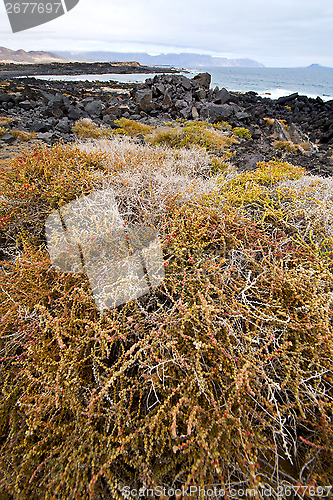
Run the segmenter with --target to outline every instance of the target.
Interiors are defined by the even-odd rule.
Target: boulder
[[[92,101],[87,103],[84,108],[87,113],[93,118],[97,118],[101,116],[104,106],[102,102],[98,100],[94,100]]]
[[[155,85],[152,87],[153,93],[154,95],[159,96],[164,94],[165,92],[165,87],[162,83],[158,83],[160,84]]]
[[[294,93],[288,96],[281,97],[277,99],[276,103],[280,105],[284,105],[289,102],[294,100],[299,96],[298,92],[296,93]]]
[[[168,93],[165,93],[162,103],[162,106],[171,107],[172,105],[172,101]]]
[[[52,127],[47,121],[35,120],[32,122],[31,129],[36,132],[40,132],[45,133],[43,132],[48,132]]]
[[[121,116],[121,111],[119,107],[119,105],[115,105],[108,107],[104,112],[103,114],[105,115],[112,114],[110,115],[114,115],[118,118],[122,117]]]
[[[0,93],[0,101],[1,103],[6,102],[13,101],[14,99],[13,100],[13,95],[6,93]]]
[[[187,120],[188,119],[192,117],[192,109],[189,105],[188,107],[184,108],[181,109],[180,112],[181,117]]]
[[[69,106],[68,111],[68,118],[73,120],[77,120],[82,117],[83,113],[81,109],[79,107],[75,106]]]
[[[144,111],[146,110],[153,109],[153,104],[152,100],[153,98],[153,94],[151,90],[138,90],[135,95],[135,99],[137,104],[140,111]]]
[[[276,140],[281,141],[286,141],[291,142],[291,138],[287,130],[286,131],[283,125],[279,120],[275,119],[273,125],[273,135]]]
[[[175,107],[178,109],[182,109],[188,107],[188,103],[184,100],[182,99],[180,99],[175,102]]]
[[[218,105],[211,103],[209,103],[201,109],[201,117],[206,120],[212,123],[217,123],[215,122],[223,121],[230,117],[233,113],[233,107],[227,104],[222,105]]]
[[[206,91],[204,89],[200,89],[195,92],[195,97],[199,100],[205,99],[206,97]]]
[[[192,89],[192,85],[190,79],[186,78],[185,76],[181,76],[180,79],[180,83],[185,90],[190,90]]]
[[[55,129],[62,133],[68,133],[72,130],[71,129],[70,123],[67,117],[66,117],[59,121],[60,122],[56,125]]]
[[[107,114],[103,116],[103,122],[108,125],[113,129],[120,128],[120,125],[115,124],[114,121],[115,120],[117,119],[117,115]]]
[[[11,144],[15,141],[15,137],[10,133],[6,133],[2,135],[0,140],[6,143],[7,144]]]
[[[219,104],[224,104],[228,102],[231,99],[231,95],[224,87],[216,92],[214,99],[214,103]]]
[[[192,81],[194,82],[201,87],[208,89],[210,88],[211,79],[211,75],[208,73],[201,73],[193,77]]]
[[[251,117],[250,116],[249,114],[245,112],[239,111],[240,112],[236,112],[235,116],[237,120],[242,120],[240,121],[247,120]]]
[[[199,116],[199,114],[197,109],[194,105],[191,110],[192,119],[194,120],[198,120]]]
[[[25,110],[29,110],[33,107],[30,101],[28,100],[24,100],[26,101],[23,101],[19,103],[19,107],[20,107]]]

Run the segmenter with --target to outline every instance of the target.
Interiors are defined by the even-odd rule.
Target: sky
[[[66,14],[41,26],[13,34],[7,16],[4,3],[0,1],[0,45],[12,49],[56,51],[68,50],[77,51],[102,50],[124,52],[146,52],[150,54],[190,52],[232,58],[250,58],[272,67],[298,67],[316,63],[333,68],[333,0],[327,0],[211,0],[207,2],[195,0],[80,0],[77,6]]]

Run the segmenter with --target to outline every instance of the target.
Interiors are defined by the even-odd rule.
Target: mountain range
[[[153,66],[161,66],[183,68],[224,67],[264,67],[264,65],[256,61],[249,59],[231,59],[206,55],[191,53],[151,55],[147,53],[125,53],[117,52],[97,51],[83,52],[57,51],[57,53],[41,51],[12,50],[4,47],[0,47],[0,62],[7,63],[20,63],[26,64],[60,62],[80,61],[89,62],[121,62],[136,61],[142,65]]]
[[[264,65],[256,61],[249,59],[231,59],[193,53],[189,53],[173,54],[173,53],[154,55],[136,52],[128,53],[101,51],[75,52],[65,51],[58,51],[58,54],[72,60],[85,60],[109,62],[121,61],[119,62],[136,61],[143,65],[154,66],[164,66],[182,68],[220,67],[264,67]]]
[[[39,63],[64,62],[68,62],[66,59],[59,55],[53,53],[41,51],[26,51],[21,49],[16,51],[0,46],[0,62],[7,63],[24,63],[28,64]]]

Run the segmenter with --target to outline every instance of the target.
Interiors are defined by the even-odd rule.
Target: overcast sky
[[[304,66],[315,63],[333,67],[333,0],[212,0],[208,1],[188,0],[80,0],[79,4],[65,15],[41,26],[18,33],[12,34],[3,2],[0,1],[0,45],[11,49],[40,50],[54,51],[61,50],[105,50],[127,52],[134,51],[155,54],[171,52],[193,52],[233,58],[246,57],[254,59],[266,65],[275,67]]]

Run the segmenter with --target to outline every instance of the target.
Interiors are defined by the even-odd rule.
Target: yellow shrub
[[[233,134],[241,138],[244,138],[251,139],[251,137],[252,137],[250,132],[247,128],[241,127],[236,127],[232,129],[233,133]]]
[[[5,127],[0,127],[0,139],[7,131],[8,133],[8,129],[4,128]]]
[[[202,121],[185,121],[183,126],[162,130],[158,130],[151,136],[150,141],[157,146],[159,144],[177,148],[188,147],[195,145],[202,147],[209,151],[222,150],[226,147],[238,142],[236,138],[221,132],[214,126]]]
[[[103,126],[99,126],[94,123],[91,119],[87,118],[79,119],[72,128],[72,132],[74,133],[81,139],[95,138],[96,139],[105,137],[110,135],[110,131]]]
[[[210,155],[202,149],[179,150],[145,147],[127,138],[113,138],[109,156],[101,152],[102,141],[92,142],[90,153],[71,146],[37,147],[13,160],[9,173],[0,173],[0,224],[2,229],[1,252],[9,259],[0,266],[1,364],[0,409],[0,498],[18,500],[122,499],[127,485],[136,489],[176,486],[204,491],[205,486],[217,484],[229,491],[241,484],[243,491],[265,484],[274,492],[286,485],[302,484],[325,488],[333,478],[332,415],[333,310],[332,283],[333,240],[330,221],[332,181],[323,178],[309,179],[304,170],[279,160],[259,163],[257,170],[230,177],[222,173],[220,190],[207,188],[215,185],[215,178],[208,178],[205,194],[190,197],[181,203],[169,203],[161,214],[159,197],[171,179],[171,169],[178,178],[188,170],[195,185],[206,180],[208,170],[201,165]],[[145,295],[99,315],[86,275],[62,272],[52,267],[43,236],[44,223],[50,211],[113,179],[119,186],[118,194],[123,196],[123,207],[139,225],[140,209],[150,196],[159,200],[155,209],[166,275],[162,284]],[[311,232],[312,221],[319,223],[325,215],[322,238]],[[142,177],[137,190],[124,192],[124,186]],[[38,229],[39,241],[31,241],[31,234]],[[247,213],[243,206],[245,201],[252,202]],[[126,176],[122,172],[132,160]],[[310,205],[312,219],[307,220]],[[90,142],[79,146],[88,149]],[[156,180],[150,175],[155,168]]]
[[[124,118],[120,118],[113,122],[121,127],[112,131],[115,134],[122,134],[132,136],[138,135],[140,134],[145,135],[151,133],[154,129],[154,127],[149,125],[137,122],[136,121]]]
[[[18,130],[16,129],[11,131],[11,135],[17,140],[25,142],[27,142],[33,139],[37,136],[36,132],[27,132],[22,130]]]
[[[0,127],[3,126],[7,125],[14,122],[15,120],[13,118],[2,116],[0,116]]]

